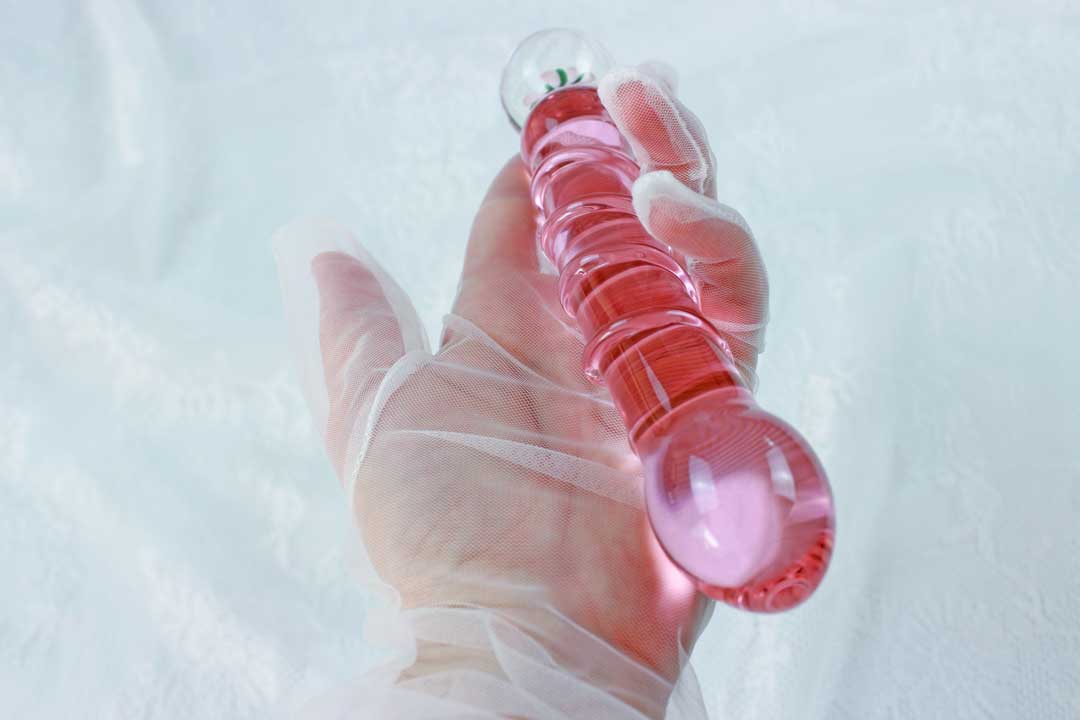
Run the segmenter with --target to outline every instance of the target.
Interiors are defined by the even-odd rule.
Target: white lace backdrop
[[[840,516],[832,575],[808,607],[764,619],[719,608],[694,655],[706,700],[715,718],[1071,718],[1080,716],[1080,459],[1079,291],[1080,259],[1080,14],[1070,3],[938,2],[870,3],[793,2],[427,3],[0,2],[0,558],[0,715],[5,717],[262,718],[347,681],[379,658],[378,635],[362,633],[375,609],[350,574],[350,514],[307,414],[291,362],[269,239],[276,228],[302,213],[327,214],[349,225],[411,296],[432,335],[452,299],[470,218],[490,178],[517,145],[496,97],[498,71],[518,39],[538,28],[570,24],[596,33],[622,62],[664,58],[681,71],[680,96],[703,120],[717,156],[719,196],[752,223],[771,276],[772,320],[760,369],[759,399],[807,432],[832,476]]]

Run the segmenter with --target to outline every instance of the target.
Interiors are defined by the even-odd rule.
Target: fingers
[[[541,272],[537,247],[535,213],[529,190],[529,179],[519,158],[515,155],[492,182],[473,224],[458,292],[451,314],[445,319],[440,353],[458,354],[471,351],[465,345],[480,334],[486,335],[519,362],[548,379],[563,386],[593,391],[580,371],[581,342],[559,302],[556,291],[556,276]]]
[[[675,73],[666,65],[652,63],[636,68],[621,68],[611,71],[601,78],[598,91],[605,108],[629,143],[644,173],[660,170],[667,171],[693,191],[711,197],[715,197],[715,162],[702,123],[675,96]]]
[[[354,454],[365,436],[367,420],[378,389],[388,369],[410,351],[426,351],[426,339],[416,314],[402,291],[343,227],[316,221],[303,221],[285,227],[275,235],[275,247],[285,304],[304,379],[305,388],[317,425],[325,431],[328,453],[340,477],[344,479],[346,459]]]
[[[666,65],[651,65],[613,70],[600,80],[599,93],[607,111],[627,139],[643,171],[633,188],[635,212],[650,234],[688,257],[689,271],[700,289],[702,311],[721,333],[751,387],[756,383],[755,366],[762,345],[768,305],[768,286],[764,266],[748,225],[738,212],[715,201],[715,161],[702,124],[675,96],[675,75]]]
[[[751,387],[756,384],[755,372],[757,357],[762,348],[768,309],[768,284],[764,265],[749,227],[738,212],[712,199],[693,192],[670,172],[660,171],[641,175],[633,187],[634,210],[650,234],[686,256],[690,273],[699,287],[702,311],[728,343],[734,357]]]
[[[479,274],[500,269],[512,270],[528,270],[537,268],[535,210],[530,198],[528,177],[524,165],[519,156],[516,155],[507,162],[491,184],[474,220],[467,248],[463,271],[462,283]]]
[[[528,179],[524,166],[519,157],[515,156],[508,161],[491,184],[473,222],[457,294],[452,310],[452,315],[464,318],[490,334],[501,335],[496,326],[512,330],[507,323],[513,319],[507,299],[520,299],[536,290],[525,286],[539,268],[536,240],[535,208],[530,198]],[[455,341],[458,332],[455,323],[449,321],[445,326],[441,344],[445,346]]]

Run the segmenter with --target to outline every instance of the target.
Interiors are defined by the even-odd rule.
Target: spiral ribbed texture
[[[559,293],[566,312],[575,318],[586,343],[583,365],[592,380],[605,383],[626,423],[632,444],[661,418],[685,402],[713,390],[744,393],[745,385],[724,341],[702,314],[696,289],[678,253],[648,234],[635,215],[630,190],[640,171],[619,132],[605,112],[594,88],[569,88],[546,96],[532,111],[522,132],[522,152],[531,173],[532,198],[538,210],[539,239],[543,251],[559,271]]]
[[[558,291],[563,307],[579,326],[585,343],[583,363],[587,377],[607,387],[644,469],[646,507],[652,529],[669,558],[695,580],[698,590],[738,608],[767,612],[781,611],[803,602],[818,586],[828,566],[834,531],[832,504],[825,473],[808,443],[790,425],[758,408],[726,342],[702,310],[699,290],[678,253],[644,228],[635,212],[632,193],[640,168],[594,89],[586,87],[555,91],[535,105],[522,130],[522,153],[531,174],[530,196],[537,209],[540,247],[559,272]]]

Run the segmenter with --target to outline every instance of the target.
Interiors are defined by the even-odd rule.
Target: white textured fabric
[[[233,2],[222,4],[96,1],[0,3],[0,550],[6,562],[0,605],[0,717],[263,718],[310,701],[374,667],[401,639],[349,568],[353,523],[297,384],[267,237],[291,218],[309,213],[340,218],[408,293],[430,338],[453,299],[469,224],[492,173],[517,143],[497,104],[498,71],[517,41],[538,28],[568,23],[596,33],[619,59],[664,57],[681,71],[679,93],[703,120],[717,160],[717,196],[749,219],[771,276],[770,344],[759,365],[759,400],[806,432],[831,475],[839,511],[838,545],[830,574],[811,604],[788,615],[760,619],[718,607],[692,657],[712,717],[849,719],[1073,718],[1080,714],[1077,409],[1078,197],[1080,24],[1072,6],[1057,3],[909,2],[890,7],[778,2],[689,2],[679,19],[651,3],[482,3]]]

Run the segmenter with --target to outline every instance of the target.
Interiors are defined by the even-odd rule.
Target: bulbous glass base
[[[810,595],[823,578],[830,558],[834,532],[834,513],[831,495],[822,467],[806,441],[790,425],[758,408],[747,390],[735,388],[705,394],[677,408],[638,439],[637,450],[645,470],[645,494],[649,518],[658,541],[672,561],[694,579],[702,593],[737,607],[762,612],[780,611],[795,606]]]

